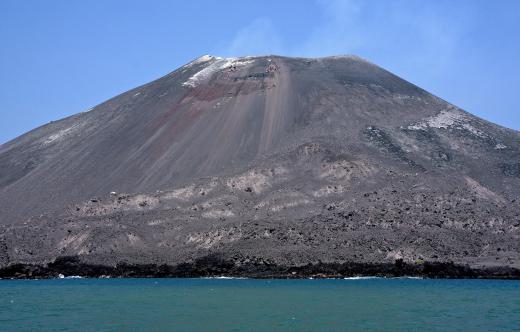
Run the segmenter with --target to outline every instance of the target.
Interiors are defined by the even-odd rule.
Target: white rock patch
[[[438,115],[433,116],[426,119],[422,122],[412,125],[408,126],[408,129],[413,130],[424,130],[428,128],[447,129],[452,126],[459,124],[465,121],[465,116],[461,113],[452,108],[446,110],[442,110]]]
[[[209,61],[216,58],[210,55],[204,55],[191,62],[191,64],[196,64]]]
[[[232,211],[228,210],[212,210],[202,213],[202,217],[205,218],[213,219],[224,218],[229,218],[235,216],[235,215]]]
[[[272,206],[270,209],[273,212],[278,212],[282,210],[296,207],[310,203],[310,200],[306,199],[297,199],[299,200],[290,201],[285,203]]]
[[[214,179],[207,184],[203,186],[198,186],[192,185],[173,190],[165,193],[161,195],[161,198],[166,199],[174,199],[187,200],[192,198],[192,197],[204,195],[209,193],[214,190],[214,189],[218,184],[217,180]]]
[[[213,231],[202,233],[189,234],[187,239],[186,244],[196,244],[199,248],[203,248],[208,249],[212,247],[221,243],[228,243],[233,242],[238,240],[243,236],[240,230],[236,228],[232,228],[230,229],[220,229]]]
[[[313,196],[318,198],[320,197],[324,197],[332,195],[339,194],[343,193],[346,189],[341,185],[328,185],[324,187],[323,187],[318,190],[313,192]]]
[[[71,134],[81,127],[81,124],[77,123],[79,124],[74,124],[73,126],[60,130],[54,133],[47,137],[47,139],[42,143],[45,145],[58,141]]]
[[[272,169],[266,170],[252,170],[246,173],[239,176],[233,177],[228,180],[226,184],[230,189],[250,190],[256,193],[260,193],[264,191],[271,186],[273,182],[281,179],[274,179],[277,177],[287,174],[288,170],[283,167],[277,167]]]
[[[57,246],[60,249],[71,248],[77,250],[81,247],[88,238],[89,237],[89,233],[88,231],[75,235],[67,236],[60,241]]]
[[[202,82],[208,80],[213,74],[224,69],[232,67],[237,67],[244,66],[253,62],[254,62],[254,59],[248,58],[224,58],[214,57],[206,58],[202,57],[196,60],[195,61],[203,62],[207,62],[211,60],[215,60],[210,64],[190,77],[187,81],[182,84],[184,86],[194,87],[198,86]],[[202,60],[198,60],[202,58],[205,58]],[[190,65],[194,63],[192,62]]]
[[[455,107],[451,106],[450,107],[442,111],[438,114],[434,116],[427,118],[423,121],[406,127],[410,130],[425,130],[429,128],[442,129],[447,129],[452,128],[460,130],[466,130],[474,135],[483,138],[489,137],[487,134],[479,130],[470,124],[467,116],[461,111]]]

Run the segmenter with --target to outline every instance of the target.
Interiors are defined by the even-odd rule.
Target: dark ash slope
[[[259,265],[292,266],[346,262],[386,264],[402,258],[405,263],[446,262],[476,266],[520,267],[520,134],[479,119],[380,68],[356,57],[333,57],[317,59],[288,58],[275,56],[226,59],[204,56],[155,81],[111,99],[89,111],[43,126],[0,146],[0,267],[16,263],[45,264],[63,256],[75,256],[86,264],[166,264],[172,266],[215,255],[238,266]]]

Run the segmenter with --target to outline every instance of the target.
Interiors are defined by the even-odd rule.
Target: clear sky
[[[355,54],[365,58],[476,115],[520,131],[520,1],[478,1],[425,0],[393,1],[319,0],[255,1],[146,1],[116,0],[82,1],[56,0],[48,1],[0,0],[0,143],[5,142],[35,127],[87,109],[129,89],[155,79],[204,54],[227,56],[274,54],[293,56],[320,56],[344,54]]]

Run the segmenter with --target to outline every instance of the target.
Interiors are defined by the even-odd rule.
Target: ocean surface
[[[0,331],[377,331],[520,331],[520,281],[456,280],[376,279],[320,280],[260,280],[238,279],[58,279],[54,280],[0,280]]]

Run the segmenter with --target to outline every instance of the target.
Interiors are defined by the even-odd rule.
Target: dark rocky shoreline
[[[276,278],[283,279],[329,278],[341,278],[371,276],[392,278],[405,277],[416,277],[438,279],[505,279],[520,280],[520,270],[512,267],[500,267],[472,268],[467,265],[461,265],[450,262],[433,262],[407,263],[397,259],[394,263],[358,263],[354,262],[338,263],[326,263],[308,264],[303,266],[291,267],[267,264],[253,264],[237,265],[232,261],[216,256],[207,256],[190,263],[184,263],[176,265],[138,264],[129,264],[123,263],[112,266],[90,264],[84,263],[77,257],[61,257],[46,265],[20,264],[14,264],[0,269],[0,279],[40,279],[57,278],[61,275],[68,276],[79,276],[89,278],[109,277],[114,278],[192,278],[225,276],[264,279]]]

